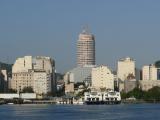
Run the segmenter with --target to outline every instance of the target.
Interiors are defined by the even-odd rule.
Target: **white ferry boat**
[[[121,102],[121,97],[120,92],[115,92],[117,91],[109,90],[111,91],[100,92],[96,91],[86,92],[84,94],[84,103],[87,104],[120,104]]]

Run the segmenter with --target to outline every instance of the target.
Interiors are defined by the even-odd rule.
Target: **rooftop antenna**
[[[82,33],[87,34],[89,34],[90,33],[89,28],[89,27],[90,26],[87,25],[83,26],[83,30]]]

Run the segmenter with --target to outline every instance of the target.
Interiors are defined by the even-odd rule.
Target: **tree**
[[[144,97],[144,91],[143,91],[139,88],[135,87],[137,88],[135,88],[131,91],[127,93],[127,96],[132,97],[134,96],[136,99],[143,99]]]
[[[11,93],[16,93],[18,92],[14,89],[8,89],[8,91],[6,92]]]
[[[33,89],[30,85],[29,87],[24,87],[22,91],[24,93],[34,93]]]
[[[78,82],[74,84],[74,88],[77,88],[81,85],[85,86],[85,83],[83,82]]]
[[[155,100],[153,101],[157,100],[160,101],[160,87],[156,86],[148,90],[146,94],[145,95],[144,99],[147,100]]]

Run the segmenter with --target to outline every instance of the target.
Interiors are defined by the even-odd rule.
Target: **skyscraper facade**
[[[95,40],[94,35],[90,34],[88,31],[84,30],[82,31],[84,32],[80,33],[79,38],[77,44],[77,66],[82,67],[88,65],[95,65]]]

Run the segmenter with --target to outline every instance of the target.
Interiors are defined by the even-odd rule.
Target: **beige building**
[[[68,93],[74,93],[74,83],[65,83],[65,91],[66,95]]]
[[[159,86],[160,88],[160,79],[159,81],[160,77],[160,68],[158,68],[153,64],[149,65],[146,65],[142,67],[142,80],[139,80],[139,84],[142,90],[148,91],[150,89],[156,86]]]
[[[127,79],[128,75],[132,74],[135,78],[135,61],[129,57],[125,57],[127,58],[120,59],[118,62],[117,71],[117,76],[119,80],[123,81]]]
[[[22,91],[24,87],[32,87],[33,88],[34,81],[33,80],[33,76],[34,72],[31,70],[27,72],[24,72],[12,73],[12,83],[11,88],[17,90],[17,92],[21,92]]]
[[[33,75],[34,80],[33,89],[35,93],[42,94],[46,94],[51,91],[51,74],[48,73],[43,71],[35,71]]]
[[[158,79],[157,76],[157,67],[156,69],[155,65],[151,64],[153,65],[147,65],[143,66],[142,71],[142,80],[157,80]]]
[[[124,92],[128,93],[129,92],[133,90],[134,88],[138,87],[138,81],[135,79],[131,79],[129,80],[125,80],[124,83]]]
[[[92,87],[98,89],[104,88],[106,89],[110,89],[114,90],[114,75],[111,71],[107,66],[98,66],[100,67],[92,68],[91,80],[92,78]]]
[[[50,57],[38,56],[34,58],[33,59],[33,69],[36,70],[44,70],[48,73],[50,73],[54,72],[53,69],[54,71],[53,67],[55,66],[54,63],[54,62]]]
[[[159,86],[160,88],[160,80],[139,80],[139,84],[141,89],[145,91],[147,91],[152,88],[156,86]]]
[[[22,58],[18,58],[13,66],[12,73],[11,88],[17,90],[18,92],[23,90],[24,87],[32,87],[35,93],[36,92],[38,94],[45,94],[49,92],[55,92],[53,88],[57,88],[56,87],[54,76],[54,62],[51,58],[47,57],[39,56],[32,58],[32,56],[26,56]]]
[[[81,67],[85,65],[95,65],[95,40],[94,36],[85,30],[83,30],[83,31],[79,36],[79,38],[77,44],[77,66],[80,66]]]
[[[32,56],[25,56],[22,58],[17,58],[17,59],[14,64],[12,68],[12,73],[26,72],[29,72],[27,71],[32,69]]]

